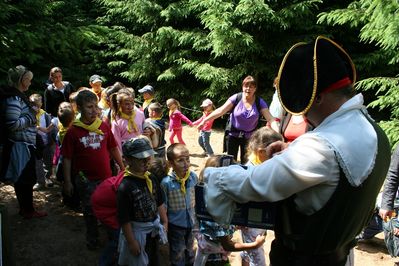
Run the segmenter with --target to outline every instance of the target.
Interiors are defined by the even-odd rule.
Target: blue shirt
[[[164,193],[165,203],[167,207],[168,220],[170,224],[185,228],[192,228],[196,222],[195,213],[195,186],[198,182],[198,178],[196,174],[191,171],[190,175],[185,184],[186,188],[186,193],[184,194],[181,190],[181,185],[176,179],[176,174],[177,173],[173,172],[167,176],[162,180],[161,185]]]

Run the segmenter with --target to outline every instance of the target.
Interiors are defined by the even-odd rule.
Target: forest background
[[[313,0],[308,1],[288,0],[140,0],[5,0],[0,2],[0,84],[6,84],[7,69],[22,63],[34,72],[34,79],[30,90],[42,93],[51,67],[58,66],[63,69],[64,80],[70,81],[75,87],[88,86],[88,77],[95,73],[104,77],[104,87],[120,81],[136,89],[150,83],[156,88],[158,101],[164,102],[168,97],[175,97],[185,106],[197,111],[203,98],[211,98],[218,107],[231,95],[239,90],[243,77],[250,74],[259,79],[258,93],[270,102],[273,91],[272,83],[285,52],[297,41],[313,41],[318,34],[330,37],[344,47],[353,58],[358,72],[356,88],[365,95],[365,100],[373,117],[378,121],[390,138],[392,145],[399,140],[399,2],[395,0],[362,0],[356,1],[334,0],[329,1]]]

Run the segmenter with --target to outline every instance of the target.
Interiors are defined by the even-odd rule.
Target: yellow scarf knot
[[[134,110],[133,110],[131,115],[126,114],[121,111],[119,112],[120,114],[120,118],[124,119],[128,121],[127,131],[130,133],[133,131],[134,132],[138,132],[138,129],[136,124],[134,120],[136,114]]]
[[[144,110],[147,106],[149,106],[153,99],[153,98],[145,100],[144,100],[143,104],[142,108],[143,107]]]
[[[253,153],[252,152],[249,156],[249,158],[248,158],[250,162],[254,165],[259,165],[263,162],[259,159],[259,156],[257,154]]]
[[[83,128],[89,131],[90,132],[94,132],[101,135],[105,135],[104,134],[99,128],[102,122],[103,121],[98,118],[96,118],[92,124],[88,125],[84,124],[81,120],[77,119],[74,120],[73,125],[79,127]]]
[[[62,145],[63,140],[68,129],[69,128],[64,127],[60,122],[58,126],[59,128],[59,133],[58,131],[59,136],[59,140]]]
[[[147,171],[142,175],[135,174],[130,171],[129,167],[128,165],[125,169],[124,173],[124,177],[129,176],[131,176],[136,177],[141,179],[145,179],[147,187],[152,195],[153,190],[153,186],[152,181],[150,177],[151,173]]]
[[[44,113],[45,115],[45,111],[43,109],[39,109],[36,115],[36,122],[37,126],[40,126],[40,118]]]
[[[182,190],[183,194],[186,194],[186,188],[185,184],[188,179],[190,175],[190,168],[186,173],[184,177],[182,178],[181,178],[176,174],[177,179],[176,180],[180,183],[181,187],[181,192]]]

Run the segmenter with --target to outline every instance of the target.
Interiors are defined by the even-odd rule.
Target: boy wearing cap
[[[279,69],[277,81],[277,89],[281,103],[285,110],[293,114],[299,115],[303,114],[314,129],[300,136],[288,145],[281,142],[273,143],[266,148],[266,153],[270,159],[259,165],[245,169],[239,166],[206,169],[204,175],[207,185],[207,192],[205,198],[207,209],[218,223],[229,224],[236,206],[235,202],[262,201],[279,202],[276,220],[275,227],[275,238],[272,243],[269,256],[271,265],[295,265],[299,266],[312,265],[336,266],[353,265],[353,248],[356,243],[355,238],[370,219],[375,208],[375,200],[388,171],[390,159],[390,146],[386,135],[368,114],[361,94],[356,95],[353,87],[356,77],[355,67],[350,57],[338,44],[327,38],[319,36],[313,43],[297,43],[286,54]]]
[[[94,74],[89,79],[89,83],[91,87],[92,92],[94,92],[98,98],[98,100],[101,100],[101,94],[103,89],[102,86],[102,79],[100,75]]]
[[[159,239],[165,243],[168,223],[164,201],[160,186],[156,178],[148,171],[150,162],[154,153],[149,141],[145,136],[138,138],[133,138],[125,142],[122,147],[123,155],[127,165],[125,170],[124,177],[118,188],[117,195],[117,217],[122,230],[119,242],[119,265],[160,265],[159,257]]]
[[[210,144],[210,137],[213,123],[214,119],[211,119],[202,124],[204,125],[198,127],[200,134],[198,138],[198,142],[201,147],[204,150],[203,155],[209,157],[213,155],[214,153],[212,148]],[[208,116],[214,111],[215,107],[210,99],[205,99],[202,103],[200,107],[204,108],[203,109],[203,113],[202,117],[197,120],[192,124],[196,126],[197,126]]]
[[[144,101],[142,107],[144,114],[146,119],[149,118],[149,114],[148,109],[149,105],[154,101],[154,89],[151,85],[147,85],[137,91],[142,94]]]

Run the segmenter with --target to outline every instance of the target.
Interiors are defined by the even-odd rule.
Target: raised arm
[[[205,122],[216,119],[220,117],[233,109],[233,103],[231,103],[228,99],[223,105],[215,110],[209,115],[202,120],[198,125],[198,127],[202,127],[205,123]]]

